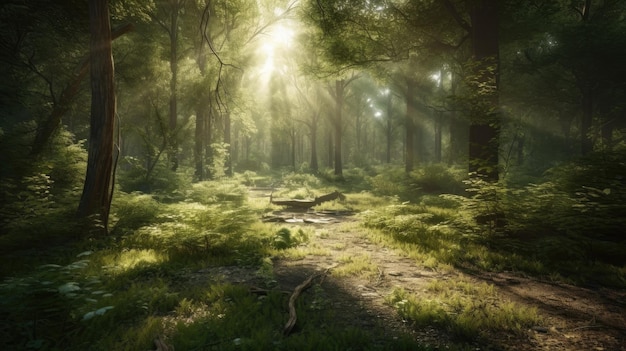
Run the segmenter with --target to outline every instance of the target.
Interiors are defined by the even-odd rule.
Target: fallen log
[[[272,194],[270,194],[270,203],[281,206],[285,206],[295,208],[301,208],[308,209],[324,202],[330,201],[338,199],[345,199],[345,196],[337,191],[312,199],[274,199]]]

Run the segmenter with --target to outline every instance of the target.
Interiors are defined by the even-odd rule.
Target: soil
[[[424,267],[392,250],[370,242],[367,237],[358,231],[358,226],[345,226],[346,222],[359,220],[347,214],[287,212],[277,216],[291,219],[285,225],[314,226],[316,235],[310,241],[319,247],[329,249],[330,255],[309,255],[299,260],[278,259],[274,261],[274,274],[279,290],[292,291],[310,276],[322,272],[338,264],[338,258],[348,255],[368,255],[378,268],[378,275],[372,278],[340,277],[329,274],[316,282],[324,293],[324,299],[345,324],[397,338],[401,333],[410,335],[420,343],[442,350],[462,345],[464,349],[481,350],[568,350],[615,351],[626,350],[626,292],[600,288],[592,289],[539,280],[512,273],[494,273],[490,272],[469,274],[456,270],[440,272]],[[418,328],[403,320],[385,300],[395,287],[401,287],[412,295],[424,296],[427,284],[433,280],[463,279],[478,283],[485,282],[494,285],[499,299],[537,308],[543,323],[520,333],[513,333],[488,331],[480,340],[470,343],[453,339],[448,332],[434,327]],[[254,273],[229,271],[224,274],[239,283],[250,283],[254,279]]]

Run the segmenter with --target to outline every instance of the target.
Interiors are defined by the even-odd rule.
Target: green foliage
[[[158,216],[161,210],[161,205],[154,199],[152,195],[136,193],[130,194],[118,192],[114,197],[111,209],[111,220],[114,233],[123,233],[129,231],[135,230],[141,227],[157,221]]]
[[[294,232],[288,228],[284,227],[278,230],[275,234],[272,241],[272,246],[277,249],[281,250],[297,246],[303,243],[308,242],[309,238],[308,234],[301,228],[297,228]]]
[[[305,173],[296,173],[292,172],[287,174],[283,175],[282,179],[283,185],[289,189],[307,188],[310,189],[318,188],[321,183],[319,179],[314,175]]]
[[[463,180],[467,177],[465,171],[455,167],[449,167],[442,164],[432,164],[419,167],[407,175],[404,169],[399,167],[387,167],[379,170],[378,174],[366,177],[372,192],[378,195],[393,196],[399,196],[403,200],[415,200],[425,194],[440,194],[444,193],[455,194],[461,193],[464,188]]]
[[[86,321],[103,315],[115,307],[105,304],[112,294],[104,288],[103,283],[99,277],[86,275],[85,270],[91,260],[85,258],[92,254],[90,250],[77,255],[78,260],[67,265],[49,264],[42,265],[27,275],[20,277],[7,278],[0,285],[0,313],[3,317],[0,325],[3,331],[3,339],[0,344],[5,349],[15,347],[22,349],[47,349],[62,341],[63,333],[77,327],[80,321]]]
[[[209,181],[194,183],[186,194],[187,199],[196,202],[207,205],[212,204],[227,204],[235,206],[242,206],[247,198],[247,189],[239,181],[222,180],[220,181]]]
[[[409,179],[411,191],[416,193],[437,194],[461,194],[465,187],[463,182],[467,177],[466,171],[456,167],[449,167],[442,164],[432,164],[418,168],[410,173]]]
[[[371,186],[371,190],[374,194],[386,196],[397,196],[406,193],[406,175],[403,169],[399,168],[386,168],[376,175],[371,177],[367,177],[368,182]]]
[[[150,168],[146,167],[143,161],[134,157],[127,156],[120,161],[118,175],[118,182],[121,190],[125,192],[133,192],[137,191],[145,193],[156,193],[164,195],[169,195],[177,193],[189,187],[191,183],[191,177],[190,172],[172,171],[165,160],[160,160]]]
[[[4,247],[7,249],[21,246],[20,241],[31,246],[35,239],[42,243],[59,240],[66,240],[76,235],[73,217],[80,195],[86,162],[86,153],[82,148],[82,143],[73,143],[71,134],[61,129],[54,137],[49,148],[43,157],[32,162],[27,167],[14,164],[2,166],[17,167],[0,180],[0,226],[2,233],[0,240],[6,240]]]
[[[212,153],[211,162],[208,166],[208,174],[210,174],[213,179],[223,179],[226,175],[226,161],[229,156],[228,152],[229,148],[228,144],[224,143],[212,143],[211,146]]]

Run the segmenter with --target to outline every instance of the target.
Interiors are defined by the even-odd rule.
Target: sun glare
[[[277,62],[280,58],[281,54],[291,49],[295,35],[294,29],[290,28],[288,22],[285,24],[277,24],[270,29],[263,38],[260,48],[260,52],[263,58],[263,62],[259,69],[264,81],[267,80],[275,71],[277,66],[281,66]]]

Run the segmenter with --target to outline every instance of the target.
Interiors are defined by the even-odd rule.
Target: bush
[[[172,171],[169,166],[165,161],[160,161],[151,169],[146,168],[142,161],[133,157],[127,156],[119,164],[118,176],[117,180],[122,191],[129,193],[136,192],[162,194],[174,194],[190,187],[192,176],[185,168],[178,171]]]
[[[448,167],[442,164],[432,164],[418,168],[410,173],[410,186],[412,191],[417,193],[436,194],[448,193],[449,194],[461,194],[465,187],[463,182],[467,177],[467,172],[458,168]]]
[[[371,177],[367,177],[367,180],[374,194],[385,196],[393,196],[406,195],[406,181],[407,179],[406,174],[402,168],[395,167],[385,169],[379,174]]]

